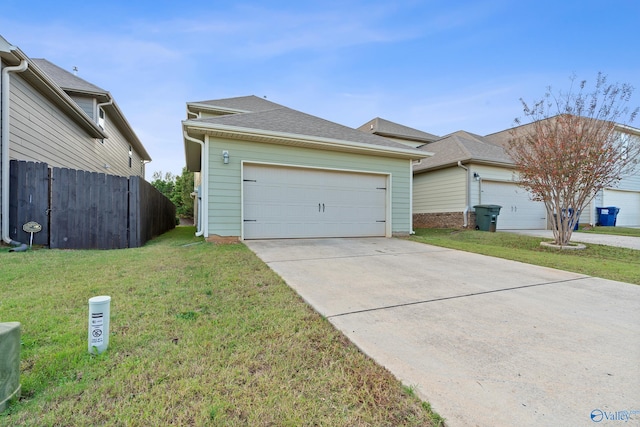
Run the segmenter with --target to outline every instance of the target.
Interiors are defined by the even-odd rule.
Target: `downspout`
[[[409,194],[410,196],[410,202],[409,211],[410,219],[409,217],[410,223],[410,235],[414,235],[415,233],[414,229],[413,228],[413,168],[414,164],[415,164],[413,160],[409,161],[410,184]],[[421,163],[421,158],[420,161]]]
[[[9,170],[10,166],[9,156],[10,120],[9,116],[10,104],[10,78],[9,73],[14,72],[18,73],[26,71],[28,67],[27,61],[23,59],[19,65],[15,66],[10,66],[2,68],[1,103],[2,110],[1,151],[2,173],[1,181],[2,185],[2,192],[1,196],[2,204],[2,218],[1,222],[2,240],[8,244],[15,247],[9,251],[18,252],[22,252],[27,250],[27,245],[23,243],[12,240],[9,236],[9,198],[10,174]]]
[[[112,97],[110,97],[110,100],[106,102],[102,103],[98,103],[96,106],[96,111],[97,117],[94,118],[94,120],[97,124],[99,121],[99,116],[100,110],[103,106],[112,105],[114,101]],[[105,114],[105,122],[106,120],[106,112]],[[103,129],[102,129],[103,131],[105,130]]]
[[[466,178],[465,193],[466,205],[463,212],[464,221],[463,223],[463,227],[466,228],[468,227],[468,213],[470,209],[470,176],[469,169],[462,165],[461,161],[458,161],[457,166],[465,170],[466,172]]]
[[[203,196],[207,194],[207,171],[205,170],[207,162],[206,162],[204,150],[205,146],[204,142],[193,137],[189,136],[185,129],[183,131],[183,135],[186,140],[199,144],[201,148],[201,183],[200,185],[201,189],[197,196],[198,210],[196,230],[195,236],[199,237],[204,235],[204,231],[205,227],[203,225],[204,219],[202,206],[203,206],[202,200]]]

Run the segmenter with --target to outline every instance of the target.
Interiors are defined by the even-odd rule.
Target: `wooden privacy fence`
[[[47,164],[12,160],[10,168],[10,238],[28,244],[31,235],[23,230],[23,224],[34,221],[42,225],[42,231],[33,235],[33,243],[61,249],[113,249],[139,247],[154,237],[175,227],[176,209],[172,202],[147,182],[139,177],[123,177],[56,167],[50,169]]]

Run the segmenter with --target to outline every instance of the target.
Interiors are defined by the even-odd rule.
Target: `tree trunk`
[[[554,238],[554,244],[562,246],[566,246],[569,245],[576,222],[577,223],[579,216],[579,210],[575,210],[571,208],[564,208],[546,205],[548,215],[551,220],[551,225]]]

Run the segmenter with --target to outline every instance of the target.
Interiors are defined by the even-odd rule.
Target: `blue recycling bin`
[[[574,208],[570,208],[567,210],[568,209],[562,209],[563,217],[563,218],[573,215]],[[573,230],[576,231],[579,229],[579,223],[580,211],[578,211],[578,213],[575,224]],[[568,215],[567,216],[567,212],[568,210]]]
[[[597,225],[604,226],[616,226],[617,215],[621,209],[613,206],[608,207],[596,207],[597,212],[598,216],[598,220]]]

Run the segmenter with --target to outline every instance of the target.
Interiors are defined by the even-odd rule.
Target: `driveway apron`
[[[244,242],[304,299],[364,352],[390,371],[406,385],[410,386],[444,418],[447,426],[487,426],[592,425],[598,422],[628,421],[640,424],[640,286],[397,239],[341,239],[258,240]]]

